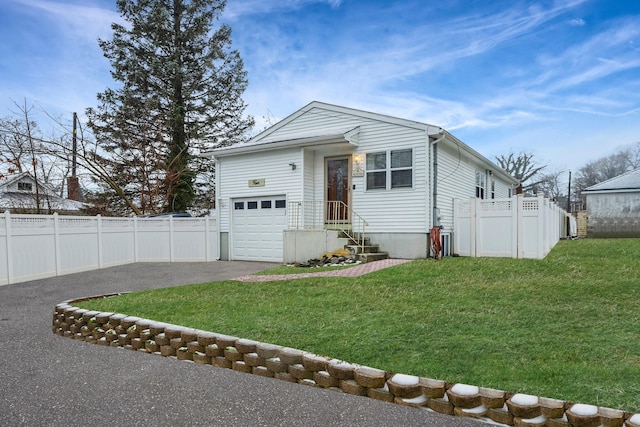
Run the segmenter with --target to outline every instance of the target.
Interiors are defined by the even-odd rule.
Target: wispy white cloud
[[[111,32],[111,24],[114,22],[121,22],[119,14],[112,8],[105,8],[105,2],[86,1],[71,4],[67,2],[59,2],[48,0],[13,0],[23,6],[23,12],[34,15],[41,20],[46,20],[52,25],[56,26],[63,32],[81,39],[95,42],[98,37],[103,37],[108,36]]]
[[[13,4],[3,6],[12,8],[10,12],[24,24],[14,29],[14,37],[4,40],[0,51],[12,51],[12,61],[4,72],[12,74],[17,84],[2,88],[0,95],[7,98],[16,99],[27,98],[30,103],[36,104],[49,111],[83,111],[86,107],[95,103],[95,94],[106,87],[110,81],[107,62],[98,45],[98,38],[107,38],[111,35],[110,23],[119,20],[119,16],[113,8],[105,8],[106,2],[91,0],[84,1],[12,0]]]
[[[271,121],[282,118],[311,101],[319,100],[416,120],[444,127],[487,156],[507,150],[535,149],[543,158],[576,163],[578,156],[606,151],[608,141],[634,142],[640,133],[640,54],[640,17],[632,7],[585,0],[504,0],[484,2],[405,0],[401,2],[363,2],[343,0],[229,0],[221,19],[233,27],[233,46],[239,49],[249,74],[249,88],[243,97],[258,122],[257,131]],[[17,22],[10,32],[0,28],[0,54],[13,58],[9,75],[0,67],[0,97],[26,98],[71,112],[95,104],[95,94],[111,84],[108,62],[97,47],[97,39],[111,37],[110,23],[119,20],[114,0],[0,0],[0,26],[6,9]]]
[[[223,18],[231,20],[235,20],[243,16],[250,15],[275,13],[290,10],[298,10],[310,4],[326,4],[333,8],[338,8],[343,2],[343,0],[237,0],[232,2],[228,2],[223,14]]]
[[[423,75],[428,81],[431,73],[453,68],[460,59],[485,55],[501,45],[543,29],[544,25],[584,1],[560,2],[549,9],[538,7],[521,8],[521,4],[491,12],[482,11],[451,19],[434,20],[419,26],[398,30],[388,37],[372,38],[370,43],[362,42],[337,49],[328,61],[321,61],[311,57],[296,58],[286,45],[289,41],[284,34],[279,34],[270,27],[263,32],[264,38],[270,41],[265,60],[260,65],[262,70],[269,70],[271,65],[279,69],[262,74],[280,89],[278,98],[302,105],[314,98],[352,105],[356,98],[389,113],[432,123],[454,129],[471,127],[481,129],[542,119],[537,114],[516,107],[529,97],[532,102],[545,96],[525,94],[526,89],[519,90],[517,95],[504,86],[500,92],[472,103],[467,95],[456,102],[457,91],[452,91],[448,100],[409,93],[404,89],[394,91],[388,84],[408,79],[421,80]],[[285,56],[288,66],[284,68],[272,58],[282,58],[282,46],[290,54]],[[250,91],[256,98],[265,99],[269,96],[254,85]],[[531,72],[522,72],[522,78],[529,78]],[[267,93],[274,85],[268,85],[262,89]],[[273,39],[283,37],[279,43]]]

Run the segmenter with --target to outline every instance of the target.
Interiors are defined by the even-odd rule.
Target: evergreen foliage
[[[104,153],[96,159],[104,163],[114,181],[108,185],[111,190],[123,189],[125,197],[136,204],[140,213],[185,211],[195,207],[210,208],[208,200],[213,201],[213,164],[197,156],[201,151],[241,141],[254,122],[252,118],[243,116],[246,105],[241,97],[247,85],[247,75],[238,51],[231,49],[231,30],[229,26],[216,24],[225,5],[222,0],[117,0],[117,7],[127,25],[112,23],[113,35],[112,40],[99,40],[100,46],[112,65],[111,75],[119,85],[98,94],[99,107],[86,109],[90,127]]]

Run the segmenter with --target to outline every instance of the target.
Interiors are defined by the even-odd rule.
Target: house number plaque
[[[264,187],[265,185],[265,179],[263,178],[261,179],[250,179],[248,182],[248,186],[251,187]]]

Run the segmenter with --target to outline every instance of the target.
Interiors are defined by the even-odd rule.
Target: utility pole
[[[72,147],[72,177],[76,177],[77,151],[77,114],[75,111],[73,114],[73,124]]]
[[[568,184],[567,203],[567,211],[570,215],[571,213],[571,170],[569,170],[569,180]]]
[[[72,147],[72,155],[71,176],[67,178],[67,195],[68,199],[76,201],[80,201],[81,198],[79,182],[78,178],[76,174],[77,164],[77,113],[73,112],[73,124]]]
[[[571,209],[571,170],[569,170],[568,195],[567,193],[567,212],[570,216],[572,214]],[[571,233],[570,218],[566,218],[566,236],[567,238],[571,238]]]

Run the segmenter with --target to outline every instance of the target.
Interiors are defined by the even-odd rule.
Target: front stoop
[[[390,258],[388,252],[380,251],[379,245],[371,243],[369,238],[364,238],[361,243],[351,238],[348,244],[344,246],[349,252],[351,257],[364,263],[386,259]]]

